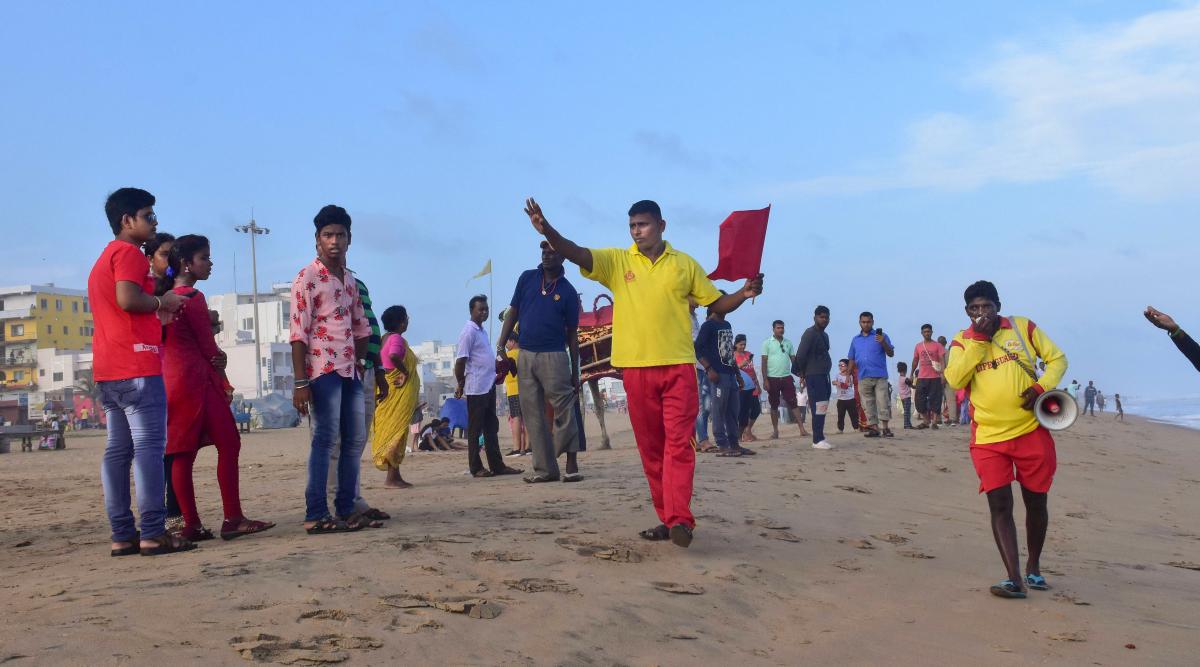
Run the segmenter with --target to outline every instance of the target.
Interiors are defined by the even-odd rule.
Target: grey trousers
[[[374,377],[368,372],[368,376],[371,380],[369,388],[364,381],[365,425],[364,431],[367,435],[366,444],[369,448],[372,435],[371,428],[375,411]],[[354,496],[354,512],[364,512],[370,509],[369,505],[363,498],[361,494],[361,488],[356,488]],[[337,485],[337,474],[328,475],[327,489],[332,503],[332,498],[336,497]],[[335,471],[340,449],[340,436],[331,451],[331,465]],[[361,473],[359,479],[359,487],[361,487]]]
[[[535,474],[558,477],[560,473],[557,458],[565,452],[579,452],[579,431],[574,416],[574,403],[577,399],[571,375],[569,355],[566,351],[540,352],[521,350],[518,360],[518,383],[521,411],[533,456]],[[551,405],[554,417],[554,431],[552,439],[547,422],[546,403]]]
[[[859,389],[861,393],[863,407],[867,417],[868,425],[878,426],[881,421],[890,421],[891,417],[888,378],[862,378],[859,382]]]

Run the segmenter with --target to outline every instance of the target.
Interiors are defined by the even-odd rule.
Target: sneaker
[[[823,440],[812,444],[812,448],[816,449],[825,450],[829,450],[833,448],[833,445],[827,440]]]
[[[511,450],[505,454],[506,458],[518,457],[522,455],[522,453],[516,450]]]

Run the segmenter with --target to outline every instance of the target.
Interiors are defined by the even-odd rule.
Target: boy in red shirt
[[[154,237],[157,224],[153,195],[139,188],[122,188],[109,195],[104,209],[115,239],[107,245],[89,274],[88,294],[95,325],[93,337],[94,368],[93,375],[107,419],[107,442],[101,468],[106,510],[112,529],[111,556],[164,554],[195,549],[195,544],[165,532],[164,452],[166,441],[166,401],[159,348],[162,336],[159,314],[170,316],[178,310],[187,298],[170,292],[160,297],[153,296],[154,282],[141,245]],[[138,531],[130,506],[130,465],[135,476],[140,523]]]

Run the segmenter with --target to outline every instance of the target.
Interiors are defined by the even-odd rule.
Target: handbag
[[[922,344],[921,347],[922,352],[930,363],[935,372],[941,374],[943,370],[943,363],[933,360],[931,356],[928,352],[924,344]]]

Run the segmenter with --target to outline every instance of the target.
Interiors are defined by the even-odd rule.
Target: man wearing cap
[[[555,481],[574,482],[583,479],[578,470],[577,455],[580,450],[579,430],[575,417],[575,407],[578,401],[579,355],[577,332],[580,310],[578,293],[566,277],[563,265],[564,258],[545,239],[540,242],[541,262],[538,267],[523,272],[517,282],[498,340],[506,340],[516,328],[521,352],[517,360],[517,377],[520,405],[534,459],[534,473],[523,480],[529,484]],[[557,460],[565,452],[567,456],[566,474],[561,476]],[[553,435],[547,423],[547,403],[553,416]],[[497,349],[497,356],[503,356],[503,350]]]
[[[533,226],[562,256],[581,267],[582,276],[604,284],[613,294],[614,306],[612,366],[622,369],[631,423],[660,524],[639,533],[645,540],[669,540],[684,548],[692,542],[695,521],[690,509],[695,461],[692,444],[699,401],[695,370],[695,352],[690,334],[689,297],[716,313],[729,313],[762,291],[761,273],[732,294],[721,295],[694,259],[676,250],[662,238],[666,225],[657,202],[642,200],[630,207],[628,224],[633,243],[629,248],[587,249],[565,238],[548,221],[533,198],[527,200],[525,210]]]

